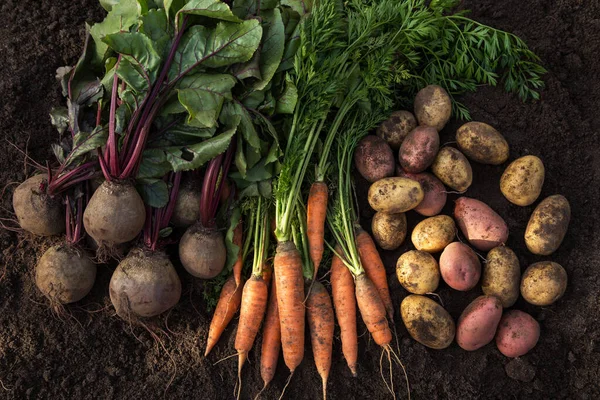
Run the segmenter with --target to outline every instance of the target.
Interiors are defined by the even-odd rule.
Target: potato
[[[395,165],[395,157],[389,145],[382,138],[372,135],[368,135],[360,141],[355,150],[354,159],[356,167],[359,172],[365,179],[371,183],[386,177],[394,175]]]
[[[482,278],[482,292],[487,295],[495,296],[501,301],[504,308],[510,307],[515,303],[519,296],[520,274],[520,266],[518,258],[512,250],[505,246],[499,246],[492,249],[487,255],[487,259]]]
[[[462,192],[466,191],[472,183],[472,169],[470,163],[460,151],[452,147],[443,147],[438,153],[431,167],[435,176],[441,180],[444,184],[457,191]]]
[[[413,339],[426,346],[435,349],[443,349],[449,346],[453,341],[455,334],[455,325],[453,320],[449,313],[440,305],[428,297],[413,294],[406,297],[401,304],[401,315],[407,330]]]
[[[440,272],[443,279],[451,288],[461,291],[468,291],[475,287],[479,280],[481,275],[481,264],[477,255],[469,246],[459,242],[453,242],[448,245],[441,254],[439,263],[440,267]]]
[[[460,150],[471,160],[484,164],[498,165],[503,163],[509,158],[509,147],[507,142],[503,136],[495,129],[491,126],[482,122],[471,121],[463,125],[457,130],[456,135],[457,144]]]
[[[502,194],[512,203],[521,206],[527,206],[535,202],[540,195],[544,181],[545,175],[544,165],[538,157],[529,154],[514,161],[509,165],[501,176],[500,187]]]
[[[521,294],[526,301],[534,305],[543,306],[547,306],[552,304],[562,297],[567,287],[567,274],[563,267],[559,264],[551,261],[542,261],[530,265],[525,271],[522,277],[520,288]]]
[[[420,184],[416,181],[407,178],[395,177],[380,179],[371,185],[368,192],[368,201],[371,207],[376,211],[391,213],[400,213],[408,211],[414,208],[423,200],[424,194]]]
[[[415,294],[424,294],[433,292],[438,288],[440,277],[439,267],[437,261],[427,252],[416,250],[412,250],[403,254],[397,259],[396,270],[397,277],[401,285],[408,291]]]
[[[402,110],[393,112],[390,117],[379,126],[376,133],[380,138],[384,139],[393,150],[397,151],[408,134],[417,127],[417,122],[413,114],[408,111]]]
[[[401,168],[397,166],[397,176],[404,177],[418,181],[421,185],[424,195],[424,197],[420,204],[414,208],[414,211],[424,216],[430,217],[439,214],[445,205],[447,200],[447,196],[446,189],[440,180],[433,175],[427,172],[425,172],[414,174],[406,172]]]
[[[488,251],[506,242],[509,234],[508,226],[502,218],[486,204],[476,199],[465,197],[461,197],[455,201],[454,215],[458,225],[463,234],[472,245],[479,250],[484,251]]]
[[[372,219],[372,231],[374,239],[381,248],[385,250],[393,250],[399,247],[406,238],[407,228],[406,215],[403,213],[390,214],[382,212],[377,212]]]
[[[440,143],[439,135],[435,128],[428,126],[419,126],[409,133],[402,143],[399,152],[399,160],[400,164],[405,171],[412,173],[418,173],[423,171],[429,167],[433,162],[438,152]]]
[[[463,349],[469,351],[474,351],[490,343],[494,338],[499,323],[502,316],[502,305],[500,300],[493,296],[480,296],[470,303],[462,313],[457,322],[456,335],[456,343]]]
[[[526,313],[518,310],[510,310],[505,313],[500,321],[496,335],[496,344],[500,352],[507,357],[518,357],[524,355],[536,346],[540,335],[540,328],[539,324],[533,317]]]
[[[571,209],[568,201],[563,195],[553,195],[546,198],[536,207],[529,220],[525,233],[525,242],[527,247],[531,253],[539,255],[549,255],[556,251],[562,242],[566,234],[569,225],[571,214]]]
[[[414,103],[415,114],[420,125],[425,125],[434,127],[438,132],[442,130],[451,117],[452,106],[450,97],[445,89],[437,85],[428,85],[417,93]]]
[[[411,237],[413,244],[417,250],[425,251],[431,253],[441,252],[447,245],[453,241],[456,234],[456,227],[453,219],[446,215],[438,215],[424,220],[417,224],[414,229]]]

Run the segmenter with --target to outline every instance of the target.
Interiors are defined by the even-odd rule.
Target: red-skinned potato
[[[461,291],[466,291],[470,290],[476,286],[481,276],[481,264],[477,255],[469,246],[459,242],[453,242],[448,245],[441,254],[439,262],[441,275],[444,281],[453,289]]]
[[[417,173],[422,172],[432,164],[439,150],[440,141],[438,132],[435,128],[428,126],[419,126],[409,133],[402,143],[399,152],[399,162],[403,169],[411,173]]]
[[[447,200],[447,196],[446,189],[442,182],[431,173],[425,172],[414,174],[406,172],[399,165],[396,170],[396,174],[397,176],[415,180],[419,182],[424,193],[424,198],[413,210],[421,215],[429,217],[434,216],[440,213],[445,205]]]
[[[505,313],[500,321],[496,334],[496,344],[499,351],[504,355],[508,357],[518,357],[527,353],[534,348],[538,341],[540,334],[540,327],[538,322],[527,313],[517,310],[510,310]]]
[[[502,304],[499,299],[493,296],[480,296],[467,306],[457,321],[456,340],[457,344],[463,349],[469,351],[474,351],[490,343],[494,338],[499,323],[502,316]]]
[[[497,213],[484,203],[476,199],[465,197],[461,197],[455,201],[454,217],[460,229],[472,246],[482,251],[488,251],[506,242],[508,238],[509,231],[506,223]]]
[[[377,136],[369,135],[362,139],[357,146],[355,151],[354,158],[356,167],[360,174],[368,181],[372,183],[383,178],[394,175],[395,165],[395,160],[394,155],[390,147],[385,140]]]

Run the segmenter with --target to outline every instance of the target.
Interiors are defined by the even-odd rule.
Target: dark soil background
[[[571,201],[572,220],[568,235],[560,249],[549,258],[565,266],[570,280],[565,297],[549,308],[533,307],[520,299],[514,307],[529,312],[541,323],[541,338],[536,348],[521,359],[507,359],[491,344],[475,352],[465,352],[455,344],[443,351],[430,350],[410,339],[401,323],[397,323],[402,361],[406,364],[413,399],[530,398],[600,399],[600,246],[598,235],[600,171],[599,146],[600,114],[597,109],[600,96],[600,6],[598,0],[467,0],[464,5],[479,21],[513,32],[525,39],[540,56],[549,71],[540,102],[525,104],[500,89],[483,87],[475,94],[463,97],[474,119],[490,123],[505,135],[511,146],[511,160],[526,154],[540,155],[547,169],[542,197],[561,192]],[[180,304],[154,327],[161,341],[157,343],[145,329],[129,326],[114,315],[106,290],[114,266],[100,266],[97,283],[90,296],[72,307],[59,319],[33,285],[32,274],[37,259],[52,242],[0,231],[0,398],[15,399],[35,398],[120,399],[189,398],[232,399],[238,363],[233,358],[212,366],[219,359],[233,353],[235,322],[208,359],[202,357],[209,319],[198,283],[179,269],[185,290]],[[75,63],[84,39],[84,22],[103,19],[103,11],[96,0],[3,0],[0,9],[4,20],[0,27],[0,135],[39,160],[50,159],[49,144],[58,138],[47,117],[51,107],[63,102],[53,76],[57,67]],[[390,398],[379,373],[380,349],[364,335],[360,341],[359,377],[353,380],[341,355],[339,339],[335,343],[329,394],[331,399]],[[524,227],[535,205],[522,208],[508,203],[500,193],[498,183],[503,167],[474,165],[474,184],[466,195],[484,200],[504,217],[512,230],[508,245],[517,252],[523,267],[542,258],[527,253],[523,240]],[[322,392],[308,344],[305,359],[287,390],[287,399],[318,399]],[[20,182],[33,171],[25,169],[22,155],[3,141],[0,156],[0,183]],[[466,305],[480,294],[480,289],[461,294],[443,285],[437,290],[450,314],[456,319]],[[256,353],[245,368],[243,398],[252,398],[262,386]],[[385,256],[395,307],[406,294],[395,278],[395,260],[409,245]],[[277,377],[265,398],[277,398],[288,375],[281,361]],[[406,398],[405,387],[399,367],[394,370],[397,395]],[[452,142],[457,123],[452,123],[442,131],[442,142]],[[2,206],[10,211],[12,185],[2,198]],[[367,228],[371,213],[363,198],[361,212]],[[418,220],[410,217],[411,228]]]

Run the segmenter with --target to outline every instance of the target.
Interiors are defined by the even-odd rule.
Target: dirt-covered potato
[[[535,202],[541,193],[545,175],[545,170],[542,161],[537,157],[532,155],[528,155],[515,160],[509,165],[501,176],[500,187],[502,194],[512,203],[521,206],[527,206]]]
[[[459,148],[469,159],[479,163],[485,164],[498,165],[503,163],[509,158],[509,145],[503,136],[495,129],[491,126],[485,123],[472,121],[463,125],[457,130],[456,135],[457,144]]]
[[[463,349],[469,351],[474,351],[490,343],[494,338],[499,323],[502,316],[502,305],[499,299],[493,296],[480,296],[470,303],[462,313],[457,322],[456,335],[456,343]]]
[[[530,252],[539,255],[549,255],[556,251],[562,242],[566,234],[570,222],[571,212],[570,205],[567,199],[561,195],[553,195],[546,198],[536,207],[529,220],[525,233],[525,242]]]
[[[411,337],[420,343],[428,347],[435,349],[443,349],[448,347],[454,339],[455,335],[455,324],[449,313],[440,305],[428,297],[413,294],[405,297],[401,304],[401,315],[404,323]]]
[[[376,133],[379,137],[385,140],[392,149],[397,151],[400,147],[403,141],[410,132],[417,127],[417,123],[416,119],[412,113],[404,110],[392,112],[390,117],[379,126]]]
[[[476,199],[465,197],[461,197],[455,201],[454,215],[458,225],[463,234],[472,245],[479,250],[486,251],[505,243],[508,238],[509,233],[508,226],[501,216],[500,216],[486,204]]]
[[[433,217],[427,218],[416,225],[412,233],[411,239],[416,249],[432,253],[440,252],[449,244],[453,241],[456,234],[456,227],[454,221],[450,216],[444,215],[439,215]]]
[[[422,172],[428,168],[433,162],[438,152],[440,143],[439,134],[435,128],[428,126],[419,126],[409,133],[402,143],[399,152],[399,163],[405,171],[412,173],[417,173]]]
[[[396,172],[396,176],[404,177],[418,181],[421,185],[424,195],[424,197],[420,204],[414,208],[414,211],[424,216],[430,217],[439,214],[445,205],[447,200],[447,196],[446,189],[441,181],[432,174],[427,172],[424,172],[416,174],[408,173],[398,166]]]
[[[395,158],[392,150],[385,140],[375,135],[369,135],[362,139],[357,146],[354,155],[354,161],[357,169],[364,178],[371,183],[386,177],[393,176],[395,169]]]
[[[434,127],[438,132],[442,130],[451,117],[452,106],[450,97],[444,88],[437,85],[428,85],[417,93],[414,103],[414,108],[415,114],[420,125],[425,125]]]
[[[444,184],[457,191],[462,192],[466,191],[472,183],[473,177],[471,165],[465,156],[457,149],[446,146],[439,151],[431,167],[435,176],[441,180]]]
[[[500,352],[507,357],[518,357],[527,353],[534,348],[538,341],[540,334],[540,328],[539,324],[533,317],[526,313],[518,310],[510,310],[505,313],[500,321],[496,334],[496,344]]]
[[[505,246],[499,246],[494,248],[487,254],[487,258],[482,277],[482,290],[484,294],[497,297],[501,301],[504,308],[510,307],[515,303],[519,296],[520,274],[520,266],[518,258],[512,250]]]
[[[371,226],[374,239],[381,248],[385,250],[393,250],[399,247],[406,238],[407,228],[406,215],[403,213],[390,214],[382,212],[377,212],[373,217]]]
[[[469,246],[459,242],[453,242],[446,247],[440,256],[439,262],[441,275],[443,279],[451,288],[461,291],[467,291],[473,289],[477,284],[481,276],[481,264],[477,255]]]
[[[531,304],[542,306],[547,306],[552,304],[562,297],[567,287],[567,274],[563,267],[559,264],[551,261],[542,261],[530,265],[525,271],[522,277],[520,288],[521,294],[525,300]]]
[[[408,211],[416,207],[423,200],[424,194],[419,182],[411,179],[399,177],[389,177],[377,181],[370,186],[368,193],[368,201],[370,205],[375,211],[391,213],[400,213]]]
[[[424,294],[433,292],[438,288],[440,277],[439,267],[437,262],[432,255],[426,252],[417,250],[411,250],[403,254],[397,259],[396,270],[397,277],[401,285],[408,291],[415,294]]]

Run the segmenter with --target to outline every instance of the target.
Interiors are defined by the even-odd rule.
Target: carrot
[[[205,354],[206,357],[216,344],[227,326],[237,311],[239,310],[242,297],[242,285],[236,285],[233,275],[226,282],[222,288],[218,302],[210,325]]]
[[[337,245],[332,259],[330,279],[332,288],[332,294],[337,320],[340,327],[340,333],[342,345],[342,351],[354,378],[357,374],[356,367],[358,356],[358,347],[356,315],[356,301],[354,280],[349,270],[344,264],[337,254],[343,254],[341,247]]]
[[[309,253],[314,266],[314,275],[313,280],[316,279],[317,272],[323,256],[324,248],[324,232],[328,198],[328,187],[323,181],[312,183],[310,190],[307,205],[307,235],[309,247]]]
[[[280,319],[282,348],[285,363],[292,373],[301,362],[304,355],[304,320],[305,316],[304,299],[304,284],[302,270],[302,258],[293,241],[283,241],[278,244],[274,260],[274,270],[278,294],[278,306]]]
[[[236,261],[233,266],[233,274],[235,281],[236,285],[240,285],[241,281],[242,269],[244,263],[243,260],[243,227],[241,218],[239,222],[234,230],[232,242],[239,247],[238,256]]]
[[[386,316],[386,310],[378,291],[373,282],[364,273],[355,278],[356,289],[355,290],[358,306],[363,320],[374,340],[377,344],[385,348],[389,347],[392,340],[392,334]]]
[[[263,265],[262,271],[262,275],[263,279],[267,285],[267,286],[271,284],[272,280],[273,271],[273,267],[271,263],[265,261]]]
[[[324,286],[319,281],[313,281],[312,289],[307,300],[307,317],[310,330],[313,354],[317,370],[322,379],[323,391],[323,399],[326,399],[326,391],[327,383],[332,361],[332,352],[334,325],[334,314],[330,297]]]
[[[357,226],[356,231],[356,243],[360,258],[361,263],[365,271],[367,276],[375,286],[384,305],[391,322],[394,323],[394,310],[389,290],[387,279],[387,274],[383,263],[373,240],[369,234],[361,228]]]
[[[238,378],[241,383],[241,372],[249,351],[251,350],[255,339],[265,314],[267,303],[268,291],[267,286],[262,277],[253,274],[249,280],[245,283],[242,294],[239,323],[235,341],[235,349],[237,350],[239,359],[238,366]],[[238,395],[241,388],[240,384]]]
[[[271,290],[271,294],[266,314],[265,323],[263,329],[263,335],[261,353],[261,363],[260,368],[261,374],[264,384],[263,391],[272,380],[274,376],[281,346],[281,329],[279,319],[278,305],[276,283],[273,279]]]

